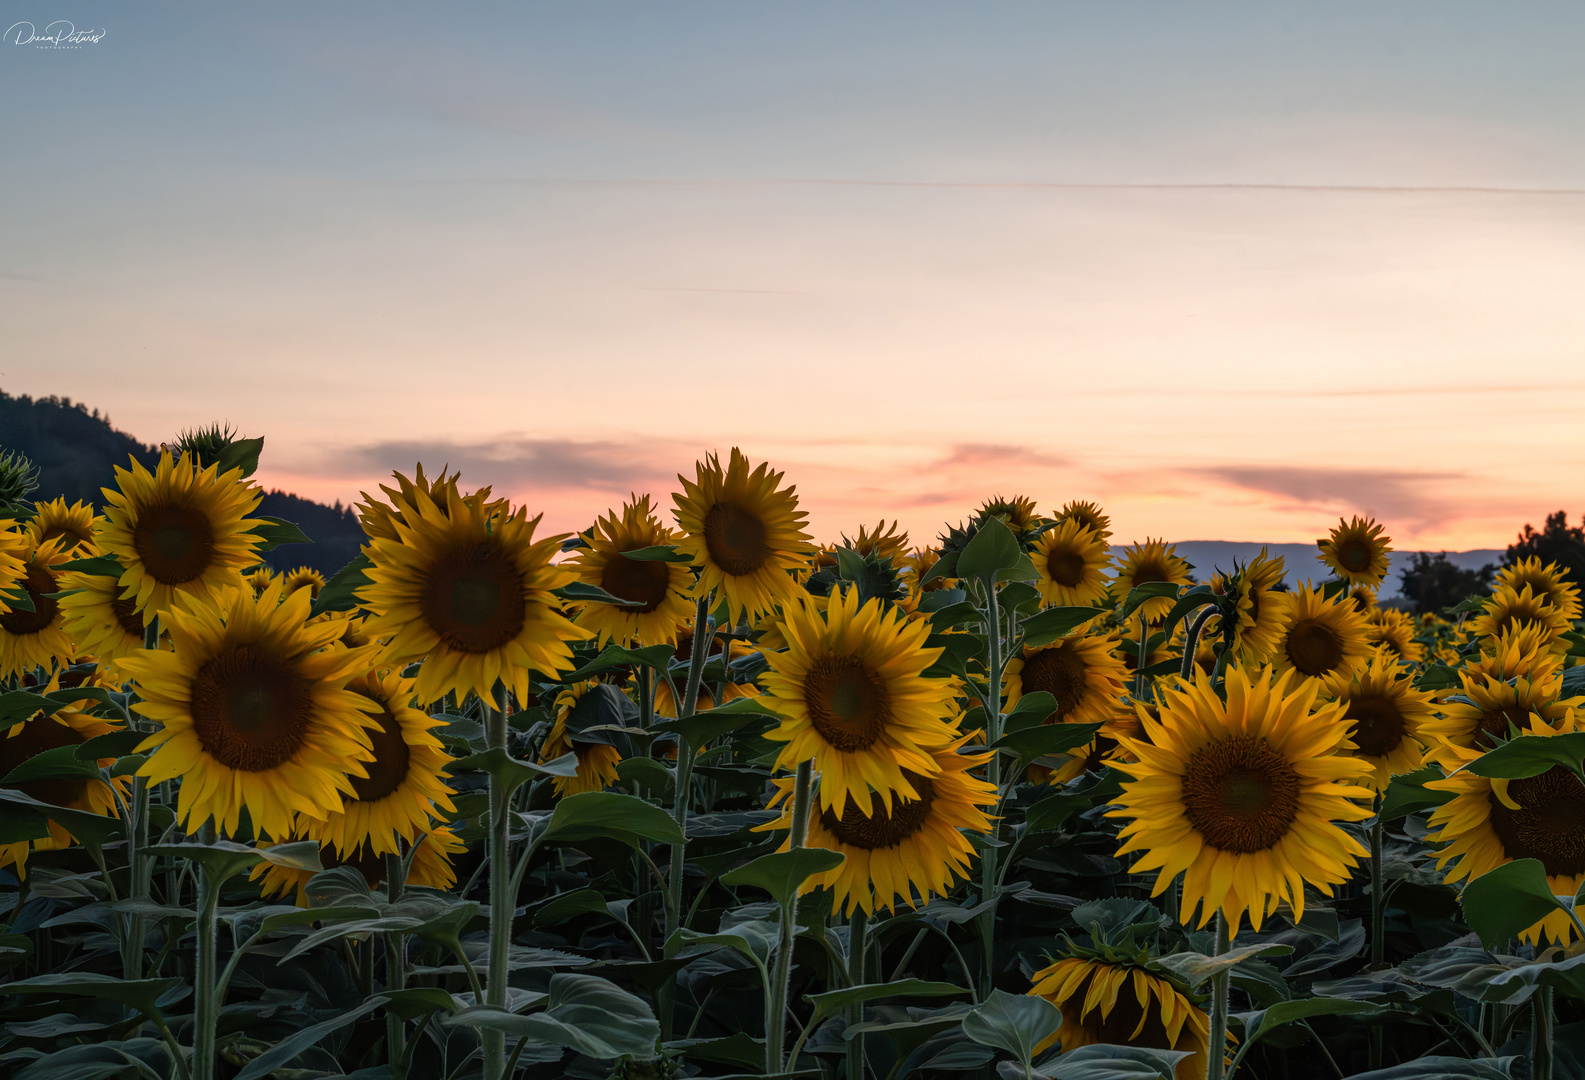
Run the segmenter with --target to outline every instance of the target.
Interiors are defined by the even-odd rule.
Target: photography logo
[[[68,20],[56,20],[39,29],[32,21],[18,21],[7,29],[3,41],[7,44],[45,49],[79,49],[102,41],[106,32],[104,28],[79,30]]]

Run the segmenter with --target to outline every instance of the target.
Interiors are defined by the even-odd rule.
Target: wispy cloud
[[[440,440],[392,440],[354,447],[339,455],[338,472],[383,473],[396,469],[408,472],[416,462],[423,462],[428,470],[438,470],[443,464],[460,471],[470,484],[489,484],[521,491],[587,489],[624,493],[629,489],[672,480],[671,472],[656,465],[655,446],[627,442],[599,441],[583,442],[554,438],[502,437],[483,442]],[[660,448],[664,457],[675,456],[670,446]]]
[[[920,468],[924,473],[962,468],[975,469],[987,467],[1026,466],[1060,467],[1068,464],[1067,460],[1026,446],[983,443],[961,443],[952,445],[946,454]]]
[[[1284,498],[1297,506],[1356,512],[1411,522],[1420,527],[1443,523],[1455,513],[1456,503],[1442,486],[1469,478],[1463,472],[1356,469],[1322,469],[1305,467],[1232,465],[1181,470],[1193,476],[1214,480],[1252,492]]]

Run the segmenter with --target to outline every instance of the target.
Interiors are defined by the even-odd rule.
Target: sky
[[[0,390],[84,401],[148,443],[214,420],[268,439],[260,480],[320,500],[351,500],[394,470],[446,465],[527,505],[555,531],[577,530],[634,491],[667,498],[703,454],[738,446],[795,482],[818,539],[896,517],[921,543],[995,493],[1029,495],[1045,513],[1076,497],[1104,503],[1119,539],[1311,541],[1342,515],[1374,514],[1404,547],[1503,547],[1523,523],[1579,504],[1585,425],[1585,4],[1420,2],[845,3],[145,4],[2,0],[0,56]]]

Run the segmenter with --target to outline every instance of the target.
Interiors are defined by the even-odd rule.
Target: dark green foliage
[[[39,488],[33,497],[46,500],[64,496],[70,501],[102,502],[100,488],[114,485],[113,465],[125,466],[130,456],[152,468],[158,458],[156,450],[111,427],[107,417],[67,398],[14,396],[0,392],[0,445],[27,455],[39,468]]]
[[[1435,613],[1440,614],[1473,594],[1488,589],[1496,568],[1488,564],[1477,571],[1461,569],[1447,559],[1447,553],[1414,552],[1410,565],[1400,571],[1401,591],[1404,599],[1410,603],[1415,614]]]
[[[1503,565],[1512,565],[1521,559],[1538,558],[1544,563],[1555,563],[1562,569],[1569,580],[1576,585],[1585,585],[1585,528],[1568,526],[1566,511],[1560,510],[1547,516],[1543,530],[1538,532],[1527,522],[1513,545],[1506,548]]]

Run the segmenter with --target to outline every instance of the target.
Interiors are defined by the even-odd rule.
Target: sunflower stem
[[[199,902],[196,925],[196,970],[194,980],[194,1035],[192,1073],[193,1080],[215,1080],[217,1027],[221,1004],[216,991],[218,947],[218,908],[222,881],[200,864],[199,873]],[[213,825],[206,824],[200,831],[200,843],[212,843],[215,837]]]
[[[704,665],[713,631],[710,617],[709,594],[697,599],[690,655],[690,664],[684,695],[677,712],[679,720],[692,716],[696,709]],[[681,834],[686,837],[691,777],[696,748],[679,730],[678,735],[678,759],[673,801],[673,817]],[[686,867],[686,839],[681,843],[672,845],[668,882],[669,901],[666,907],[666,923],[664,940],[669,940],[679,927],[683,907],[684,879]],[[669,984],[661,1002],[663,1036],[669,1038],[672,1032],[674,984]]]
[[[1226,1057],[1225,1053],[1230,999],[1230,969],[1224,969],[1212,977],[1212,1007],[1210,1017],[1210,1034],[1207,1058],[1207,1080],[1223,1080]],[[1230,950],[1232,937],[1231,928],[1219,910],[1214,917],[1215,946],[1213,955],[1219,956]]]
[[[509,788],[492,772],[489,782],[490,935],[485,987],[485,1004],[505,1008],[509,972],[509,952],[514,905],[511,887],[512,868],[509,856]],[[486,1029],[482,1034],[485,1080],[502,1080],[505,1068],[505,1037],[503,1032]],[[493,703],[484,703],[487,747],[505,750],[507,745],[507,721],[500,697],[503,688],[496,686]]]
[[[1001,709],[1004,657],[1001,633],[1001,614],[995,581],[987,578],[984,582],[987,598],[986,618],[988,690],[984,701],[986,746],[993,748],[1002,736],[1002,714]],[[986,1000],[991,992],[994,974],[994,934],[998,872],[998,848],[989,844],[981,852],[981,881],[982,901],[989,905],[979,920],[981,948],[980,1000]],[[1001,752],[993,749],[987,767],[987,779],[1001,798],[1002,786]],[[999,822],[992,822],[991,840],[999,839]],[[1016,776],[1008,779],[1016,783]]]
[[[850,985],[861,986],[866,983],[865,962],[867,950],[867,932],[868,916],[862,906],[855,908],[851,917],[849,929],[848,957]],[[846,1080],[863,1080],[864,1070],[864,1041],[861,1035],[852,1039],[847,1039],[846,1068]],[[859,1003],[848,1008],[847,1023],[850,1027],[862,1022],[863,1004]]]
[[[1532,998],[1531,1080],[1553,1080],[1553,1032],[1554,1024],[1553,1001],[1553,988],[1549,986],[1538,986]]]
[[[385,972],[385,990],[398,992],[406,987],[406,936],[399,931],[384,934]],[[393,1080],[406,1080],[405,1028],[401,1018],[394,1010],[386,1009],[387,1057],[390,1064]],[[401,900],[405,883],[404,863],[400,853],[389,853],[384,856],[388,899],[392,905]]]
[[[1140,611],[1140,635],[1136,663],[1134,697],[1135,701],[1143,701],[1146,680],[1145,670],[1146,664],[1149,633],[1149,622]]]
[[[766,1022],[766,1072],[773,1074],[782,1071],[786,1031],[787,1003],[789,994],[798,897],[796,893],[781,904],[780,929],[772,978],[772,999],[767,1003]],[[806,760],[798,765],[795,777],[789,839],[790,850],[805,847],[805,836],[810,809],[810,791],[812,784],[812,761]]]
[[[1199,611],[1190,627],[1186,636],[1181,672],[1183,679],[1188,680],[1193,674],[1199,639],[1205,624],[1219,610],[1213,605],[1207,605]]]

